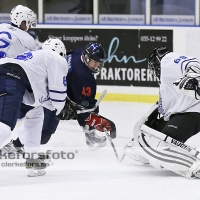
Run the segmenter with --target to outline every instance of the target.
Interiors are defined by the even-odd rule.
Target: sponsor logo
[[[108,14],[110,15],[100,15],[100,24],[143,24],[145,23],[144,19],[144,15],[114,15]]]
[[[6,74],[9,76],[11,76],[15,78],[20,79],[20,77],[16,75],[9,73]]]
[[[194,25],[195,19],[194,20],[194,15],[152,15],[152,24],[155,25],[153,24],[166,25]]]
[[[192,150],[191,147],[190,147],[183,143],[174,139],[173,140],[172,138],[171,143],[182,148],[183,149],[185,149],[190,152]]]

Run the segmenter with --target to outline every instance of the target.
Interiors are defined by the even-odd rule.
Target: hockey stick
[[[141,129],[141,130],[145,135],[145,133],[149,135],[152,135],[168,143],[185,151],[190,153],[193,156],[199,159],[200,159],[200,152],[186,144],[179,141],[173,138],[151,128],[146,125],[143,124],[140,129]]]
[[[108,132],[106,128],[104,128],[104,132],[105,132],[108,139],[112,147],[116,157],[119,162],[119,157],[113,142],[111,138],[109,133]]]
[[[94,107],[89,109],[87,109],[83,106],[76,103],[70,100],[71,103],[76,107],[80,109],[82,110],[77,110],[77,114],[86,113],[87,112],[91,112],[95,110],[99,105],[102,100],[105,96],[107,92],[107,90],[104,90],[99,98],[96,103]]]
[[[74,102],[70,100],[72,104],[78,108],[82,109],[80,110],[78,110],[77,113],[78,114],[89,112],[91,112],[95,110],[99,105],[102,100],[105,96],[107,92],[107,90],[104,90],[99,98],[96,103],[94,107],[90,109],[86,109],[84,106],[77,104]],[[104,132],[106,133],[107,137],[108,138],[113,149],[116,157],[119,162],[118,154],[114,145],[114,143],[113,143],[109,133],[108,133],[107,129],[104,128]],[[116,130],[115,125],[112,121],[112,124],[110,120],[111,125],[113,125],[112,128],[113,128],[115,133],[115,138],[116,136]]]

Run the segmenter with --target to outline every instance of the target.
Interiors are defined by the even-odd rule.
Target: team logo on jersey
[[[68,69],[72,68],[71,67],[72,55],[70,55],[72,54],[68,55],[66,59],[69,67]]]
[[[63,78],[63,85],[66,86],[67,86],[67,80],[65,75]]]
[[[50,99],[49,94],[45,97],[42,96],[39,100],[39,101],[42,105],[42,103],[49,100]]]

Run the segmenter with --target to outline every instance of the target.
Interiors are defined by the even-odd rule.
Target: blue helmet
[[[84,47],[83,54],[85,64],[89,67],[92,72],[96,73],[100,71],[104,65],[106,59],[106,55],[104,49],[101,44],[94,42],[89,43],[85,48]],[[93,61],[99,62],[99,66],[96,68],[91,68],[89,65],[90,60],[95,60]]]
[[[160,68],[161,68],[160,64],[161,60],[164,56],[170,52],[167,47],[156,47],[152,52],[149,57],[148,60],[148,68],[152,74],[153,75],[157,77],[159,80],[160,78]]]

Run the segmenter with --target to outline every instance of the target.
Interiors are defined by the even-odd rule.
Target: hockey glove
[[[65,103],[65,105],[63,109],[61,111],[57,116],[58,119],[63,120],[69,120],[73,119],[73,120],[77,119],[77,116],[76,109],[72,103],[71,104],[70,100],[67,99]]]
[[[198,84],[198,80],[195,78],[191,77],[187,77],[183,76],[185,77],[180,78],[175,82],[173,84],[176,90],[181,93],[183,94],[194,98],[195,97],[198,101],[199,99],[200,93],[200,89]]]
[[[105,118],[101,116],[94,113],[91,113],[88,118],[85,119],[86,125],[92,126],[93,127],[97,130],[101,132],[104,132],[104,128],[105,129],[108,131],[110,131],[110,136],[113,140],[116,136],[116,129],[115,125],[112,121]]]
[[[199,96],[200,94],[200,87],[199,83],[200,79],[200,69],[199,67],[195,65],[191,65],[191,66],[187,68],[185,72],[183,77],[179,78],[176,82],[173,83],[174,86],[177,91],[183,94],[194,98],[194,97],[198,100],[197,96]]]

